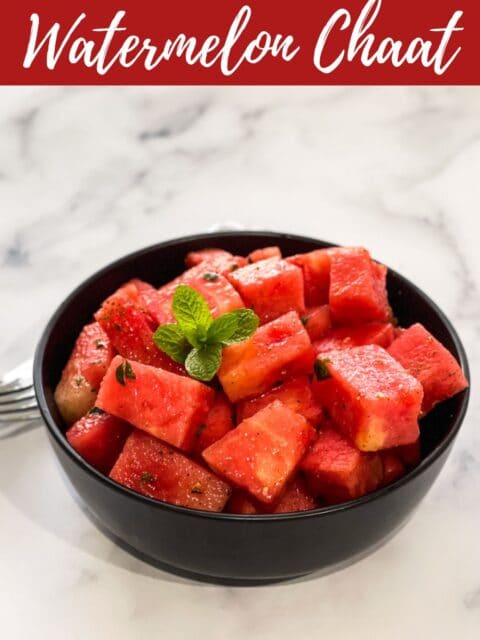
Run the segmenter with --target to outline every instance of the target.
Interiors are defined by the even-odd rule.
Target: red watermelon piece
[[[346,438],[330,426],[326,425],[321,429],[315,442],[301,463],[301,469],[305,472],[309,488],[313,494],[320,497],[329,504],[333,504],[357,498],[378,488],[382,480],[383,474],[382,462],[379,455],[360,451]]]
[[[157,324],[147,309],[147,304],[142,297],[148,290],[149,285],[145,285],[140,292],[138,286],[140,280],[129,282],[107,298],[95,315],[95,318],[108,336],[115,350],[123,357],[142,363],[178,372],[184,372],[183,367],[172,360],[165,354],[159,350],[153,341],[153,333],[156,328]]]
[[[330,277],[329,300],[330,308],[334,322],[345,325],[351,325],[374,321],[384,322],[389,321],[392,315],[388,302],[386,287],[386,268],[373,262],[367,250],[362,248],[340,248],[330,254]]]
[[[314,342],[314,350],[317,355],[328,351],[348,348],[370,344],[376,344],[382,347],[387,348],[392,342],[394,338],[394,326],[390,323],[371,322],[361,325],[346,327],[338,327],[330,330],[322,337]]]
[[[225,509],[227,513],[249,515],[258,514],[264,512],[264,507],[260,507],[260,503],[256,503],[253,498],[249,497],[246,493],[237,489],[233,491]]]
[[[310,373],[313,362],[313,350],[309,337],[296,312],[292,312],[258,328],[251,338],[241,343],[224,348],[218,376],[223,388],[229,399],[233,402],[258,395],[273,387],[275,383],[297,376]]]
[[[196,509],[217,512],[222,511],[230,495],[230,487],[212,473],[180,452],[154,437],[135,429],[127,440],[124,448],[110,474],[113,480],[141,494],[173,504]]]
[[[382,486],[388,485],[394,482],[406,473],[405,466],[400,458],[390,450],[380,452],[383,468],[383,477]]]
[[[136,427],[181,449],[190,450],[196,430],[205,420],[214,398],[214,391],[207,386],[193,379],[133,361],[127,361],[120,356],[115,356],[102,382],[96,403],[99,408],[130,423]],[[119,373],[123,369],[123,383],[119,379]]]
[[[353,441],[361,451],[374,451],[415,442],[419,436],[418,417],[420,412],[423,395],[421,384],[383,349],[375,344],[348,349],[328,352],[323,359],[317,360],[315,367],[320,379],[314,382],[314,393],[318,401],[326,410],[340,430]]]
[[[202,264],[204,268],[208,268],[210,271],[224,275],[246,265],[248,260],[241,256],[233,256],[230,252],[219,249],[211,248],[213,249],[205,249],[188,253],[185,260],[187,267],[193,267]]]
[[[221,438],[232,429],[234,428],[233,417],[234,408],[227,398],[222,392],[217,392],[213,403],[207,415],[204,423],[199,426],[195,434],[193,446],[193,452],[200,455],[203,450]]]
[[[55,391],[55,401],[60,412],[66,423],[71,424],[86,414],[94,405],[100,383],[113,357],[113,351],[111,343],[107,335],[98,323],[94,322],[85,326],[77,339],[73,350],[63,372]]]
[[[288,485],[279,501],[271,513],[284,513],[313,510],[319,506],[315,499],[308,490],[304,480],[299,474]]]
[[[392,343],[388,350],[391,355],[422,384],[424,395],[422,407],[423,414],[428,413],[435,405],[467,388],[468,383],[459,364],[451,353],[422,326],[419,322],[402,332],[400,336]]]
[[[327,334],[331,327],[331,317],[329,305],[323,305],[321,306],[315,307],[308,309],[302,317],[302,321],[312,342],[321,339]]]
[[[254,309],[255,313],[259,316],[261,323],[265,323],[275,319],[291,311],[303,312],[305,308],[302,272],[298,267],[283,260],[272,258],[246,266],[231,273],[227,277],[240,294],[246,306]]]
[[[313,397],[311,383],[308,376],[302,376],[287,381],[255,398],[241,401],[237,404],[237,422],[242,422],[273,402],[275,400],[279,400],[288,407],[304,416],[311,424],[316,425],[320,422],[322,412],[321,408]]]
[[[269,246],[252,251],[247,257],[247,262],[251,264],[263,260],[273,258],[282,259],[282,254],[280,248],[277,246]]]
[[[311,307],[328,304],[330,277],[330,254],[335,249],[320,249],[314,251],[302,254],[297,254],[286,259],[288,261],[302,268],[304,280],[305,298],[306,305]]]
[[[91,412],[73,424],[66,433],[66,438],[74,449],[91,465],[103,473],[108,474],[113,466],[119,455],[131,430],[131,426],[117,418],[94,408]]]
[[[243,489],[262,503],[271,504],[278,499],[287,483],[292,477],[314,434],[314,429],[303,417],[278,401],[274,402],[243,422],[203,452],[203,458],[212,469],[238,488]]]
[[[233,491],[226,508],[226,512],[247,515],[273,513],[286,513],[311,510],[317,508],[318,504],[306,487],[305,480],[298,474],[287,486],[278,502],[273,505],[267,505],[259,503],[240,490]]]

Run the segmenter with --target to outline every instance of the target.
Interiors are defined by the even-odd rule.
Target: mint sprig
[[[175,361],[184,364],[189,375],[198,380],[211,381],[220,367],[223,347],[229,345],[242,342],[250,337],[259,325],[259,317],[250,309],[242,308],[223,314],[214,320],[206,301],[200,293],[186,285],[179,285],[175,291],[172,302],[172,311],[177,322],[159,326],[154,334],[153,339],[158,348],[163,351]]]

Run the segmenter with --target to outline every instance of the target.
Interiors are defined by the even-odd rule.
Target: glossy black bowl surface
[[[469,394],[468,390],[437,406],[422,422],[422,460],[420,465],[393,484],[358,500],[312,511],[289,514],[248,516],[202,512],[167,504],[142,496],[119,485],[92,468],[73,450],[64,437],[65,428],[54,402],[53,393],[76,337],[103,300],[125,281],[135,277],[159,286],[177,276],[184,268],[184,256],[188,251],[215,246],[243,255],[259,247],[276,244],[288,255],[329,246],[326,242],[292,235],[263,232],[226,232],[187,237],[158,244],[125,257],[99,271],[77,288],[53,315],[37,348],[34,365],[34,384],[39,404],[53,448],[76,493],[101,527],[134,551],[164,566],[213,579],[236,581],[269,581],[302,575],[319,569],[327,570],[363,555],[393,534],[407,519],[431,486],[446,460],[466,412]],[[390,270],[388,276],[388,288],[391,304],[401,325],[407,326],[419,320],[458,358],[468,378],[467,359],[459,338],[447,318],[427,296],[402,276]]]

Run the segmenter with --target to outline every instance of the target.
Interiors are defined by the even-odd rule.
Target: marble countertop
[[[375,256],[411,278],[437,301],[457,327],[469,353],[474,383],[480,374],[480,213],[480,88],[51,88],[0,88],[0,371],[8,370],[30,354],[51,311],[76,284],[110,260],[148,244],[231,221],[252,228],[290,231],[348,244],[366,244]],[[475,417],[480,405],[474,388],[468,417],[445,469],[413,518],[390,542],[365,559],[336,573],[269,586],[235,588],[198,583],[162,572],[128,555],[97,530],[70,495],[41,428],[0,441],[0,618],[5,639],[195,638],[212,640],[326,638],[346,640],[423,638],[475,640],[480,637],[480,433]]]

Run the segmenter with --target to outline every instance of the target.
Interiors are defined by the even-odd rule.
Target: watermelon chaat
[[[205,249],[187,254],[185,272],[159,289],[138,279],[126,283],[106,299],[78,337],[55,392],[56,404],[67,426],[66,439],[87,463],[131,490],[168,503],[205,511],[252,515],[304,511],[355,499],[396,481],[420,461],[420,419],[440,403],[469,386],[457,360],[422,324],[400,328],[389,305],[386,284],[387,268],[372,259],[366,248],[328,248],[283,258],[279,247],[264,247],[242,258],[220,249]]]

